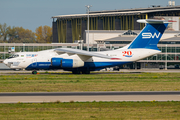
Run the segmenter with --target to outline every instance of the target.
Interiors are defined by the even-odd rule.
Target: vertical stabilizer
[[[136,22],[145,23],[146,23],[146,25],[142,31],[140,33],[131,43],[128,48],[129,49],[143,48],[159,50],[157,47],[157,45],[164,32],[168,25],[168,22],[166,22],[162,20],[148,20],[142,19],[144,20],[139,20]]]

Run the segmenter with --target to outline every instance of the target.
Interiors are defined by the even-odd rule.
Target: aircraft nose
[[[8,64],[8,61],[6,59],[2,62],[6,65]]]

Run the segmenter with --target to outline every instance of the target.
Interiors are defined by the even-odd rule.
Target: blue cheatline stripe
[[[109,67],[116,66],[128,63],[130,62],[85,62],[85,65],[83,66],[88,67],[92,68],[90,67],[94,68],[105,67]]]
[[[117,66],[129,63],[132,63],[130,62],[85,62],[85,63],[84,67],[80,67],[79,69],[84,69],[89,68],[90,70],[94,70],[101,69],[106,67],[110,67]],[[36,70],[41,69],[47,70],[52,69],[63,69],[59,66],[60,67],[55,67],[51,66],[51,62],[36,62],[36,66],[35,67],[34,63],[30,64],[26,69],[27,70],[33,70],[38,69]],[[71,69],[67,69],[69,70],[73,70],[75,68],[69,68]]]
[[[44,70],[51,69],[51,62],[36,62],[36,64],[34,63],[30,64],[26,69],[27,70],[42,69],[46,69]]]
[[[128,48],[129,49],[139,48],[143,48],[152,49],[159,50],[157,46],[158,43],[161,37],[168,25],[168,23],[162,24],[152,24],[146,23],[146,26],[145,27],[141,32],[130,45]]]

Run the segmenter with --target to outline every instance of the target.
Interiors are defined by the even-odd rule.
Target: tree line
[[[38,26],[40,27],[36,28],[36,30],[37,31],[33,32],[32,31],[28,29],[24,29],[23,27],[15,27],[7,26],[7,25],[5,22],[4,24],[0,24],[0,43],[52,43],[52,28],[48,26]]]

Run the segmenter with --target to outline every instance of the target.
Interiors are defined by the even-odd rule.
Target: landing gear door
[[[36,67],[37,65],[37,58],[33,58],[32,61],[32,67]]]

